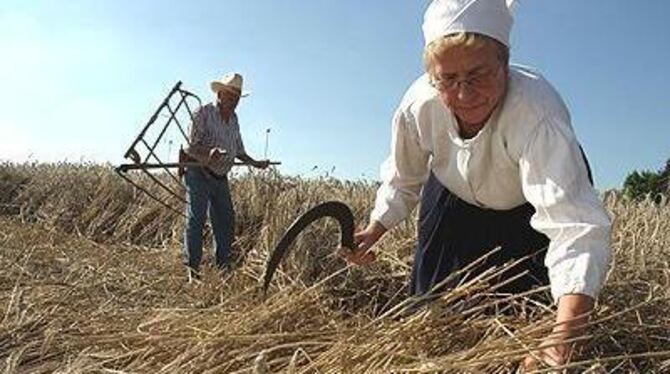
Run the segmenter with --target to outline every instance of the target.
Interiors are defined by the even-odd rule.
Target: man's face
[[[489,117],[504,95],[507,85],[507,66],[500,60],[498,47],[492,43],[487,43],[478,48],[470,46],[458,45],[447,49],[437,58],[432,76],[433,83],[440,93],[440,97],[443,102],[455,115],[459,120],[471,125],[483,124]]]
[[[240,93],[234,92],[230,90],[223,89],[217,92],[218,105],[223,109],[227,111],[233,111],[237,106],[239,102],[240,98]]]

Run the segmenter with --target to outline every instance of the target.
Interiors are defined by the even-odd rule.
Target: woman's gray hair
[[[423,58],[426,71],[430,74],[434,68],[435,63],[438,57],[446,50],[452,47],[462,45],[475,48],[480,48],[486,45],[494,44],[498,50],[498,56],[501,62],[506,66],[509,64],[509,49],[507,46],[493,38],[482,34],[471,32],[460,32],[453,34],[447,35],[433,41],[425,48]]]

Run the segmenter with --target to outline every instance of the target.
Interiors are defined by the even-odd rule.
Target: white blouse
[[[371,216],[389,230],[406,218],[417,204],[422,186],[431,170],[442,184],[464,201],[486,209],[507,210],[528,202],[537,210],[530,222],[532,227],[551,239],[544,263],[549,270],[552,295],[556,301],[564,294],[579,293],[596,298],[604,282],[611,259],[610,237],[611,220],[589,180],[578,142],[573,131],[568,111],[559,95],[539,73],[523,67],[511,66],[507,93],[502,107],[495,111],[484,127],[473,139],[460,138],[456,118],[441,101],[438,93],[429,83],[427,75],[422,76],[409,88],[394,117],[390,155],[381,168],[382,181]]]

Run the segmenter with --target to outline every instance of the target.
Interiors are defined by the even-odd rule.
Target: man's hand
[[[269,166],[270,162],[269,160],[260,160],[258,161],[254,161],[252,165],[253,166],[260,169],[265,169]]]
[[[531,370],[537,368],[540,363],[539,360],[543,363],[552,367],[564,365],[569,362],[574,343],[566,343],[566,340],[578,337],[582,334],[584,327],[588,321],[588,313],[594,308],[594,300],[589,296],[581,294],[568,294],[561,297],[559,301],[556,324],[550,335],[541,343],[540,348],[534,355],[530,355],[525,358],[523,365],[524,369]]]
[[[218,161],[228,154],[228,152],[227,151],[223,149],[218,147],[215,147],[210,150],[208,159],[208,163],[216,162]]]
[[[367,228],[354,234],[354,243],[356,247],[352,249],[342,248],[340,252],[347,262],[359,265],[366,265],[376,260],[376,255],[370,249],[381,237],[387,230],[381,223],[374,221],[369,224]]]

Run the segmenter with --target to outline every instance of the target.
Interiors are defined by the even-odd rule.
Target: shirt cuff
[[[371,213],[370,218],[370,222],[377,221],[382,224],[387,231],[391,229],[400,223],[404,218],[396,213],[395,213],[390,209],[384,209],[380,207],[375,207]]]
[[[562,296],[568,294],[583,294],[591,297],[596,300],[606,280],[610,259],[606,252],[600,253],[583,253],[573,258],[565,260],[549,269],[549,275],[551,283],[551,292],[554,302],[557,303]]]
[[[581,294],[589,296],[595,300],[598,297],[599,291],[594,285],[590,285],[584,282],[575,282],[573,283],[556,284],[552,283],[551,288],[551,293],[555,304],[557,304],[562,296],[570,294]]]

